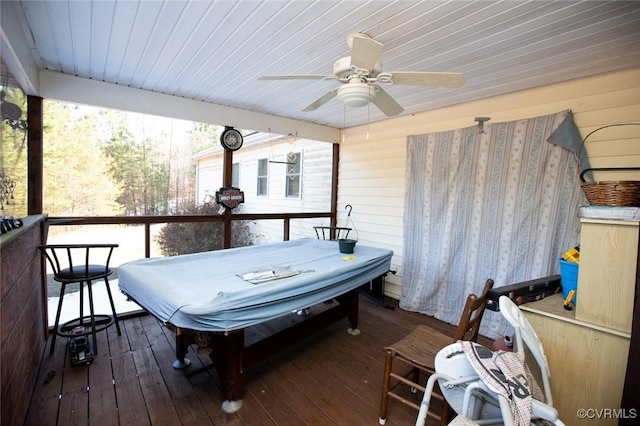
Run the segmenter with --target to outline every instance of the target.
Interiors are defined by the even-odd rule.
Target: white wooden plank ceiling
[[[340,84],[334,80],[258,81],[263,74],[331,74],[334,61],[350,53],[344,37],[353,32],[364,32],[385,45],[381,58],[384,71],[463,72],[467,83],[456,89],[391,85],[384,88],[404,109],[404,115],[477,99],[603,73],[640,66],[640,1],[358,1],[354,0],[234,1],[62,1],[20,1],[17,9],[39,68],[101,81],[342,128],[387,118],[375,107],[347,108],[336,98],[314,111],[304,113],[303,108]]]

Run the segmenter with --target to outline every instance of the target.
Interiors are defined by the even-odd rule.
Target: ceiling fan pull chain
[[[367,124],[366,139],[368,142],[369,138],[370,118],[371,105],[371,101],[368,105],[367,116]],[[371,91],[372,87],[373,86],[369,86],[369,90]]]
[[[345,140],[346,121],[346,104],[343,104],[343,118],[342,137],[342,142],[346,141]]]

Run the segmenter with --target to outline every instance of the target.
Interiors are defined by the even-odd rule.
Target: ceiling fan
[[[344,84],[328,92],[306,107],[304,111],[316,110],[330,100],[336,97],[348,106],[358,107],[374,103],[386,116],[394,116],[399,114],[404,110],[386,91],[382,89],[381,84],[392,84],[443,87],[455,88],[464,85],[464,74],[445,72],[421,72],[401,71],[383,72],[380,58],[384,45],[374,40],[366,34],[360,33],[347,35],[347,43],[351,50],[351,55],[341,58],[334,63],[333,70],[333,75],[311,74],[289,75],[267,75],[259,77],[259,80],[294,80],[298,79],[321,80],[337,80]]]

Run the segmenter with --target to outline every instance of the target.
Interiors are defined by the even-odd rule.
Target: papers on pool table
[[[269,281],[290,277],[296,275],[300,273],[300,271],[279,267],[272,267],[256,271],[245,272],[238,274],[244,280],[256,284],[263,283]]]

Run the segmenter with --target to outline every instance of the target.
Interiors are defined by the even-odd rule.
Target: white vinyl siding
[[[478,125],[474,120],[477,115],[490,117],[489,123],[508,121],[553,113],[568,109],[572,110],[583,139],[591,131],[608,124],[640,121],[640,69],[625,71],[494,97],[426,112],[389,119],[363,126],[344,129],[344,140],[340,144],[338,203],[338,224],[345,223],[347,212],[344,207],[347,203],[353,206],[352,218],[358,228],[360,244],[389,248],[394,251],[392,266],[398,274],[386,276],[386,291],[389,296],[399,298],[401,293],[403,242],[403,217],[405,201],[405,169],[407,136]],[[634,126],[610,128],[592,135],[585,145],[592,167],[630,167],[640,165],[640,140]],[[605,180],[616,180],[622,177],[602,172],[596,179]],[[623,179],[640,179],[640,175],[627,176]]]
[[[247,213],[325,212],[331,212],[331,187],[333,156],[333,144],[303,139],[281,141],[277,143],[270,142],[260,145],[250,146],[251,137],[246,137],[244,147],[234,153],[234,163],[239,163],[240,187],[245,196],[245,203],[236,208],[238,212]],[[198,176],[206,175],[206,179],[198,178],[197,194],[214,193],[222,186],[222,149],[198,158],[197,162]],[[279,220],[259,220],[251,225],[257,237],[256,244],[271,241],[281,241],[283,237],[283,222]],[[301,178],[300,197],[286,197],[287,165],[289,152],[296,152],[301,159]],[[290,221],[290,238],[315,238],[314,225],[329,225],[329,218],[317,218],[315,219],[295,219]],[[266,195],[259,195],[256,187],[260,170],[258,161],[265,161],[268,168],[268,174]]]

